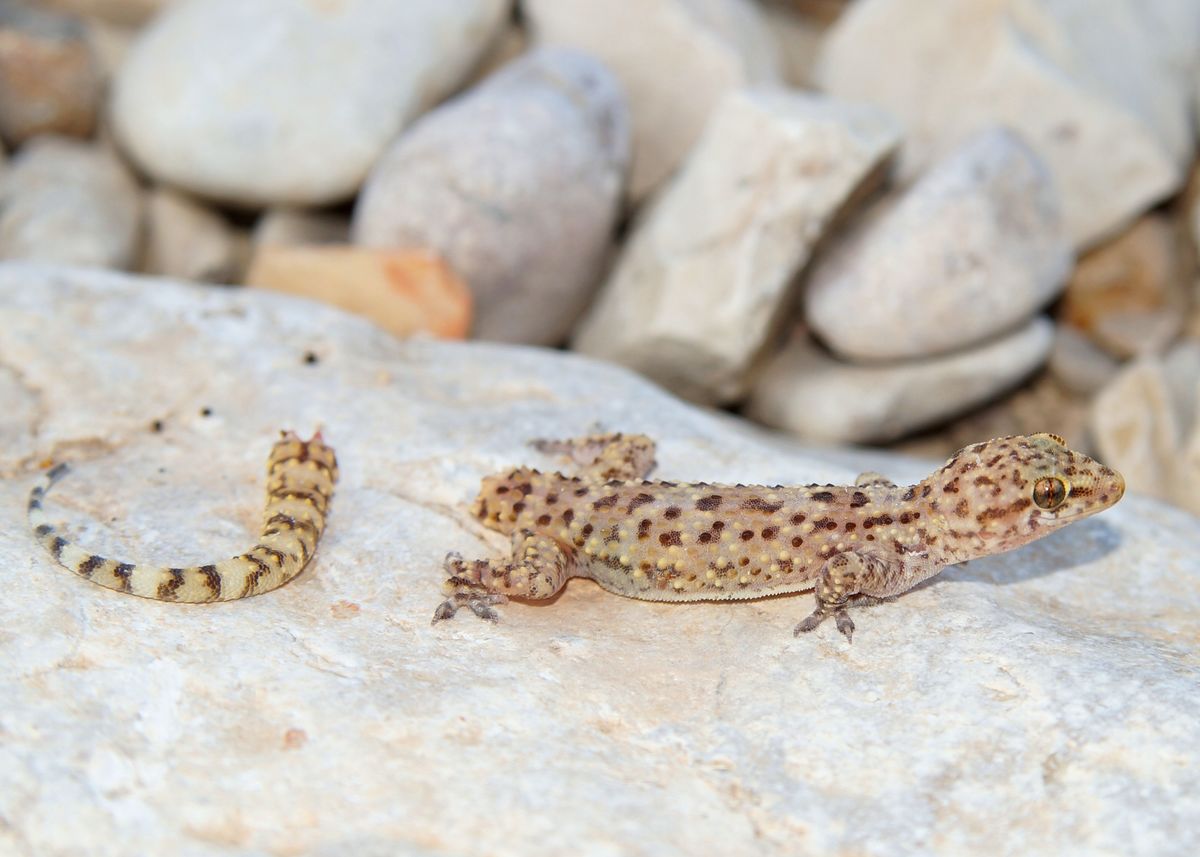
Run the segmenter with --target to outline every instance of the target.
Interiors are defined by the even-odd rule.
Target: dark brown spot
[[[80,575],[90,578],[99,566],[103,564],[105,560],[101,557],[97,555],[91,555],[79,565],[77,571]]]
[[[960,489],[959,482],[959,477],[956,476],[944,485],[942,489],[944,493],[958,493]]]
[[[723,499],[721,495],[714,494],[702,498],[696,502],[696,509],[703,511],[712,511],[718,509],[721,505]]]
[[[515,489],[520,491],[523,494],[527,496],[532,493],[532,486],[530,482],[527,481],[515,486]]]
[[[557,504],[559,498],[557,493],[551,493],[546,496],[545,501],[546,505],[550,505],[551,506]]]
[[[113,570],[114,577],[121,581],[119,591],[126,592],[131,592],[131,577],[134,567],[132,564],[124,563],[119,563]]]
[[[753,539],[754,535],[753,531],[749,530],[745,530],[740,533],[740,539],[743,541],[748,541]]]
[[[512,509],[513,514],[520,515],[526,509],[526,505],[523,501],[519,501],[514,503]]]
[[[616,494],[611,494],[593,502],[593,508],[598,510],[615,506],[618,501],[618,498]]]
[[[660,534],[659,537],[660,544],[664,546],[682,546],[681,533],[678,531],[669,531]]]
[[[953,511],[956,516],[961,517],[968,517],[969,513],[969,504],[966,498],[961,498],[957,503]]]
[[[833,493],[828,491],[819,491],[821,492],[816,492],[811,495],[811,499],[818,502],[832,502],[834,498]]]
[[[507,485],[500,485],[495,488],[495,493],[500,495],[507,494],[510,490]]]
[[[639,506],[654,502],[653,495],[646,493],[639,493],[631,500],[627,507],[626,512],[631,513],[635,511]]]
[[[796,536],[791,539],[791,543],[792,547],[797,548],[801,547],[803,544],[803,540],[800,536]]]
[[[590,489],[585,486],[576,489],[574,493],[575,495],[580,497],[585,496],[589,493]]]
[[[758,512],[766,514],[773,514],[782,508],[782,502],[770,502],[758,497],[750,497],[743,501],[741,505],[744,510]]]
[[[37,536],[41,537],[46,535],[53,531],[53,529],[50,525],[42,524],[37,526],[34,531]]]
[[[916,488],[917,487],[913,486],[908,488],[902,496],[903,501],[909,501],[913,499],[915,495]]]
[[[921,494],[922,498],[927,498],[932,491],[932,485],[925,485],[922,489]],[[910,497],[905,499],[911,499]]]
[[[273,534],[279,531],[278,527],[281,525],[293,530],[302,530],[310,532],[315,538],[318,534],[316,526],[311,522],[294,518],[284,513],[276,513],[265,522],[264,536]]]
[[[870,501],[866,494],[860,491],[855,491],[852,496],[850,504],[851,508],[858,508],[865,505]]]
[[[697,541],[702,544],[706,544],[712,541],[713,535],[709,532],[705,531],[700,533],[697,538]]]
[[[643,540],[648,539],[652,525],[651,519],[644,519],[639,522],[638,535],[639,540]]]
[[[552,517],[548,514],[544,514],[539,516],[536,520],[537,525],[543,527],[547,526],[551,523]]]
[[[761,537],[765,540],[774,540],[777,536],[780,529],[776,526],[765,527],[761,532]]]
[[[251,549],[265,554],[275,561],[278,567],[282,568],[285,562],[285,554],[278,550],[265,545],[260,544]]]
[[[846,522],[844,525],[844,530],[847,532],[853,532],[856,528],[856,523],[852,522]]]
[[[56,536],[50,546],[50,552],[56,561],[61,561],[61,553],[63,549],[67,544],[66,540],[60,536]]]
[[[575,515],[574,510],[568,508],[563,512],[561,516],[563,521],[567,524],[571,524],[574,519]]]
[[[319,361],[319,357],[314,351],[308,351],[304,353],[303,362],[308,365],[316,365]]]
[[[177,597],[177,591],[184,583],[184,573],[182,568],[169,568],[165,570],[172,576],[158,585],[157,590],[157,597],[161,600],[174,601]]]
[[[214,564],[200,566],[197,570],[203,579],[206,586],[213,594],[213,598],[218,598],[221,592],[222,579]]]
[[[582,528],[581,534],[586,538],[592,534],[593,530],[593,525],[587,522]]]
[[[679,517],[681,513],[680,507],[676,506],[671,506],[664,511],[664,517],[670,521]]]
[[[791,521],[792,525],[799,525],[803,523],[806,519],[806,515],[803,513],[797,513],[792,516]]]

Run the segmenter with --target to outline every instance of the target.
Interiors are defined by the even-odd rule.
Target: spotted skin
[[[244,553],[218,563],[187,567],[162,567],[127,563],[98,556],[68,542],[56,531],[42,505],[46,493],[68,470],[64,463],[48,471],[30,494],[27,514],[35,536],[56,561],[87,580],[108,588],[146,598],[179,602],[227,601],[260,594],[279,588],[300,573],[313,555],[324,528],[338,472],[334,450],[324,443],[319,432],[307,442],[291,432],[285,432],[273,447],[268,460],[268,491],[263,524],[258,543]]]
[[[538,451],[567,457],[582,469],[574,477],[524,467],[486,478],[471,511],[486,526],[512,537],[512,556],[506,561],[466,560],[454,553],[445,560],[447,599],[435,611],[434,622],[452,617],[464,605],[486,620],[498,618],[493,606],[511,598],[550,599],[571,577],[585,577],[620,595],[659,601],[728,600],[813,589],[816,609],[794,629],[797,635],[815,629],[830,615],[848,640],[855,629],[845,607],[896,596],[954,563],[1011,550],[1115,504],[1125,492],[1122,475],[1067,447],[1061,437],[1045,433],[999,438],[964,448],[924,481],[901,487],[875,472],[862,474],[853,486],[811,485],[797,487],[693,484],[645,480],[654,465],[654,443],[644,436],[613,434],[568,441],[534,442]]]

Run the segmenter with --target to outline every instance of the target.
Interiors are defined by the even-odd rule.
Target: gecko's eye
[[[1062,505],[1067,495],[1066,485],[1062,480],[1056,477],[1048,477],[1037,480],[1033,489],[1033,501],[1038,507],[1048,510],[1052,510]]]

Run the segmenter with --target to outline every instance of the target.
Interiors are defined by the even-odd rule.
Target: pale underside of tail
[[[101,586],[145,598],[181,602],[227,601],[272,591],[298,575],[312,557],[324,528],[337,476],[336,456],[318,434],[306,442],[290,432],[284,432],[282,439],[275,444],[268,459],[268,489],[263,526],[257,543],[244,553],[216,563],[183,567],[157,566],[125,562],[96,555],[68,541],[58,531],[43,508],[43,500],[53,485],[69,470],[64,463],[52,468],[31,491],[27,510],[33,533],[58,564]]]

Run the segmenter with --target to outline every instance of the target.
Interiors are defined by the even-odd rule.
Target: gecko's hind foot
[[[453,618],[461,607],[466,606],[480,618],[490,622],[498,622],[500,618],[499,614],[491,606],[504,603],[508,600],[501,594],[464,592],[454,594],[439,605],[434,614],[431,624],[435,624],[440,621]]]
[[[466,562],[460,554],[453,552],[447,554],[443,564],[447,575],[446,586],[451,595],[435,609],[431,624],[453,618],[461,607],[466,606],[481,619],[498,623],[500,616],[491,606],[506,603],[507,597],[503,594],[488,592],[481,583],[471,577],[471,565]]]
[[[795,626],[794,633],[796,637],[815,630],[831,613],[818,609]],[[846,610],[843,608],[832,611],[837,629],[845,636],[848,642],[852,642],[852,638],[855,627]]]

